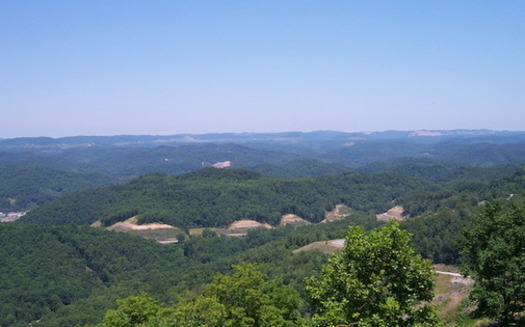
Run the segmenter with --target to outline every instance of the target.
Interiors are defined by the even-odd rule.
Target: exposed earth
[[[137,217],[133,217],[123,222],[118,222],[110,226],[106,229],[119,232],[129,233],[143,237],[143,238],[152,239],[162,244],[176,243],[179,241],[179,237],[184,233],[179,228],[166,224],[159,223],[143,224],[141,225],[137,224],[138,220]]]
[[[311,223],[294,214],[293,214],[282,215],[281,220],[279,226],[284,226],[288,225],[299,226],[311,224]]]
[[[396,206],[386,211],[388,212],[376,215],[376,218],[381,221],[388,221],[392,219],[395,219],[399,221],[405,220],[409,216],[405,215],[405,211],[403,207],[401,206]]]
[[[333,210],[325,213],[325,219],[320,222],[325,223],[343,219],[351,215],[353,212],[351,208],[347,206],[342,204],[337,204]]]

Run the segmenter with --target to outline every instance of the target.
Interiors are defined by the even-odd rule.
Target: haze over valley
[[[48,0],[44,1],[0,1],[0,327],[333,327],[337,326],[400,327],[504,327],[525,325],[525,60],[525,1],[474,2],[272,1],[73,1]]]
[[[217,274],[241,274],[239,270],[231,271],[233,264],[256,263],[266,276],[284,278],[283,287],[292,287],[300,304],[288,308],[295,313],[287,318],[291,324],[298,324],[312,311],[321,320],[324,316],[307,306],[310,300],[305,277],[320,273],[321,267],[335,251],[341,251],[348,226],[358,226],[379,231],[394,228],[388,221],[399,221],[400,227],[413,234],[411,244],[415,251],[435,264],[438,270],[457,271],[461,244],[466,236],[461,230],[480,217],[488,204],[502,201],[521,206],[524,189],[525,133],[482,130],[455,130],[451,131],[403,131],[347,133],[333,131],[149,136],[82,136],[62,138],[17,138],[0,140],[0,202],[3,260],[1,276],[8,287],[2,291],[3,326],[23,326],[36,321],[42,326],[65,326],[102,323],[111,327],[112,311],[123,301],[151,301],[179,313],[168,317],[165,324],[175,326],[191,318],[179,318],[184,306],[180,296],[186,290],[196,290],[213,281]],[[465,319],[475,323],[486,321],[471,317],[458,303],[467,300],[473,281],[468,279],[455,283],[453,274],[437,278],[435,305],[438,309],[438,318],[452,326]],[[219,325],[233,318],[224,315]],[[452,300],[459,305],[446,306]]]

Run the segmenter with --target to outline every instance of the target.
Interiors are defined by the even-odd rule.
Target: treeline
[[[433,187],[428,189],[423,192],[415,192],[409,193],[398,199],[398,203],[404,206],[407,213],[413,217],[428,212],[435,212],[442,208],[456,209],[465,206],[469,207],[476,206],[482,201],[486,201],[498,198],[513,196],[525,190],[525,168],[518,168],[508,173],[494,179],[486,180],[459,180],[452,183],[442,184],[437,184]]]
[[[90,224],[98,220],[107,225],[135,216],[139,217],[141,222],[164,222],[181,228],[198,227],[224,227],[238,219],[251,219],[277,225],[282,214],[295,214],[311,222],[318,222],[324,219],[325,212],[332,210],[336,204],[344,204],[358,211],[379,213],[388,210],[396,199],[410,192],[428,186],[428,183],[399,175],[385,174],[370,174],[354,172],[313,178],[291,179],[266,178],[252,171],[231,169],[225,170],[209,168],[178,176],[160,174],[148,174],[125,184],[81,192],[65,196],[54,202],[37,208],[24,218],[25,222],[59,225],[64,224]]]
[[[328,163],[312,158],[301,158],[299,159],[295,159],[280,166],[269,164],[259,165],[252,167],[248,167],[248,169],[259,173],[264,176],[282,178],[291,178],[314,177],[333,174],[339,174],[350,171],[352,170],[344,165],[333,163]]]
[[[125,146],[102,144],[94,144],[54,149],[44,153],[40,151],[38,146],[27,148],[22,146],[11,150],[13,152],[0,152],[0,161],[5,162],[24,164],[29,163],[38,163],[54,169],[64,170],[74,168],[105,174],[121,182],[152,172],[160,172],[170,174],[181,174],[200,169],[222,161],[230,161],[234,167],[252,167],[264,164],[280,166],[292,160],[297,159],[298,155],[274,149],[256,149],[236,144],[195,143],[182,145],[175,143],[169,146],[154,144],[150,145],[136,144],[131,143]]]

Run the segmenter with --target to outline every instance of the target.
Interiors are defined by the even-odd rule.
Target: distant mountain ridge
[[[349,132],[325,131],[302,132],[258,133],[220,133],[198,134],[150,135],[125,135],[103,136],[75,136],[55,138],[47,137],[27,137],[0,139],[0,150],[5,149],[23,148],[29,150],[45,149],[50,150],[62,150],[74,147],[90,147],[98,145],[126,147],[151,147],[168,144],[172,146],[200,143],[262,143],[289,144],[315,141],[324,142],[345,142],[353,139],[370,140],[378,139],[431,138],[438,139],[456,137],[480,137],[485,136],[498,137],[519,136],[525,139],[525,132],[517,131],[493,131],[484,129],[478,130],[427,130],[405,131]]]
[[[167,136],[145,135],[97,136],[82,136],[58,138],[21,138],[0,140],[0,165],[9,165],[9,170],[16,171],[16,166],[36,165],[66,176],[77,175],[69,181],[62,184],[64,190],[77,190],[66,185],[77,183],[93,187],[105,185],[102,179],[92,184],[81,181],[88,176],[98,176],[114,183],[122,183],[145,174],[158,173],[178,175],[213,166],[228,169],[242,168],[258,172],[265,176],[283,178],[313,177],[352,171],[400,172],[406,175],[433,181],[448,181],[464,177],[475,178],[477,173],[487,177],[492,174],[480,168],[510,165],[514,167],[525,161],[525,132],[499,132],[487,130],[456,130],[446,131],[422,130],[418,131],[398,131],[347,133],[330,131],[269,133],[231,133],[195,135],[183,134]],[[28,187],[22,193],[18,187],[8,186],[1,195],[2,208],[13,208],[14,198],[20,206],[26,203],[29,207],[49,201],[66,192],[52,190],[61,189],[50,179],[35,180],[37,187]],[[18,180],[20,184],[31,185],[31,174],[23,174]],[[0,182],[5,185],[13,185],[14,175],[9,173]],[[443,172],[441,176],[433,172],[433,168]],[[412,163],[401,167],[399,162]],[[463,173],[457,168],[466,167]]]
[[[148,172],[183,173],[228,160],[234,168],[247,168],[265,165],[282,166],[294,160],[307,158],[317,160],[323,163],[341,165],[342,169],[326,166],[328,173],[362,166],[375,162],[386,162],[405,157],[439,159],[474,165],[496,165],[525,160],[525,132],[500,132],[485,130],[424,131],[399,131],[348,133],[330,131],[270,133],[232,133],[195,135],[185,134],[165,136],[145,135],[97,136],[82,136],[58,138],[21,138],[0,140],[0,161],[16,163],[40,163],[52,168],[67,165],[70,169],[95,171],[125,178],[135,177]]]

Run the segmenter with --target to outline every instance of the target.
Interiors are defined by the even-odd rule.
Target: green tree
[[[150,297],[144,294],[139,296],[132,296],[121,300],[117,300],[118,308],[107,312],[104,318],[104,323],[99,327],[112,327],[153,326],[160,318],[167,309]]]
[[[433,298],[433,271],[429,262],[421,258],[409,245],[410,234],[400,228],[398,223],[393,220],[383,227],[378,228],[367,234],[362,227],[350,226],[346,238],[344,249],[333,256],[323,270],[321,279],[311,278],[307,279],[307,292],[316,311],[312,320],[314,326],[354,325],[365,326],[434,326],[438,324],[437,316],[433,307],[426,302]]]
[[[257,270],[254,264],[245,263],[234,267],[234,273],[230,275],[217,275],[214,282],[204,286],[202,295],[190,296],[183,300],[174,308],[176,319],[181,326],[197,326],[220,327],[226,326],[237,327],[247,326],[260,327],[295,326],[296,321],[300,318],[299,309],[301,302],[299,295],[293,288],[283,285],[279,280],[268,280],[267,276]]]
[[[464,256],[463,273],[474,278],[475,282],[471,297],[478,305],[478,313],[497,319],[505,326],[516,324],[517,314],[525,312],[525,208],[516,204],[504,205],[500,202],[495,202],[487,205],[482,214],[473,219],[471,226],[465,230],[466,239],[462,244],[462,252]]]

